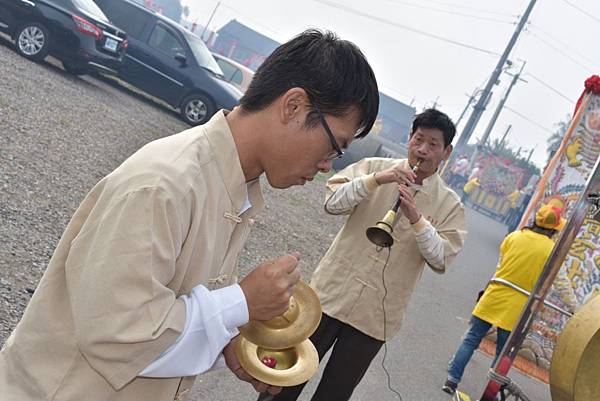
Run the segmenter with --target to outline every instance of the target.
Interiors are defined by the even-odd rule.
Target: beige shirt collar
[[[246,181],[240,162],[237,150],[230,127],[225,117],[228,111],[220,110],[205,126],[206,136],[209,142],[221,176],[236,214],[241,210],[247,198],[253,206],[245,212],[251,217],[259,213],[262,209],[264,205],[259,178],[249,182]]]

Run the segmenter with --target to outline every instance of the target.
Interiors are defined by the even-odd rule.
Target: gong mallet
[[[380,247],[391,247],[394,241],[391,234],[393,231],[393,226],[401,201],[401,197],[399,196],[392,208],[386,213],[381,221],[377,222],[375,226],[367,227],[366,234],[367,238],[374,244]],[[422,161],[419,159],[412,168],[412,172],[416,173]]]

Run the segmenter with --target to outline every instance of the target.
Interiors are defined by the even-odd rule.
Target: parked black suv
[[[68,72],[78,75],[83,74],[92,69],[115,74],[120,66],[127,43],[125,32],[112,25],[104,14],[92,0],[0,0],[0,29],[10,35],[15,42],[16,51],[26,58],[37,61],[42,60],[49,54],[59,59]]]
[[[124,80],[152,95],[165,101],[179,110],[182,118],[191,125],[204,124],[219,108],[232,109],[238,102],[242,93],[223,79],[223,74],[209,50],[199,37],[175,22],[155,12],[128,0],[94,0],[111,21],[127,32],[129,44],[119,76]]]

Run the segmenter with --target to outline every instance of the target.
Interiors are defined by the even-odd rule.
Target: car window
[[[219,75],[223,75],[223,73],[212,54],[201,39],[192,33],[187,31],[183,31],[189,45],[197,61],[199,66],[213,72],[214,74]]]
[[[227,81],[232,81],[234,74],[239,70],[232,65],[221,59],[216,59],[217,63],[221,69],[223,73],[224,77]]]
[[[108,22],[108,19],[98,6],[91,0],[71,0],[74,5],[79,9],[92,16],[102,21]]]
[[[236,84],[241,85],[243,78],[241,71],[238,69],[237,68],[234,74],[231,78],[230,81]]]
[[[160,24],[156,24],[150,37],[148,44],[152,47],[157,49],[169,55],[174,57],[176,54],[180,53],[185,55],[185,51],[182,44],[174,34],[170,31]]]
[[[119,28],[124,30],[131,37],[139,39],[141,38],[145,27],[151,17],[148,13],[122,0],[97,0],[100,7],[111,22]]]

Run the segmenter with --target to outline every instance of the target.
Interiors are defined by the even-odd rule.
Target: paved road
[[[402,401],[448,401],[451,397],[440,390],[446,375],[445,368],[467,327],[475,296],[494,271],[497,259],[497,249],[506,232],[504,226],[476,212],[468,210],[469,234],[465,248],[446,274],[442,276],[426,271],[416,291],[400,334],[389,343],[385,365],[391,376],[391,384],[402,396]],[[193,401],[224,400],[255,400],[255,395],[249,385],[241,384],[227,373],[220,371],[207,374],[199,378],[191,397]],[[387,388],[387,378],[382,366],[382,353],[381,351],[353,396],[352,401],[390,401],[400,399]],[[476,400],[481,394],[486,381],[486,374],[492,359],[477,351],[465,373],[461,389]],[[511,376],[533,401],[550,401],[549,387],[545,384],[514,371]],[[314,379],[300,397],[299,401],[308,401],[315,387]]]

